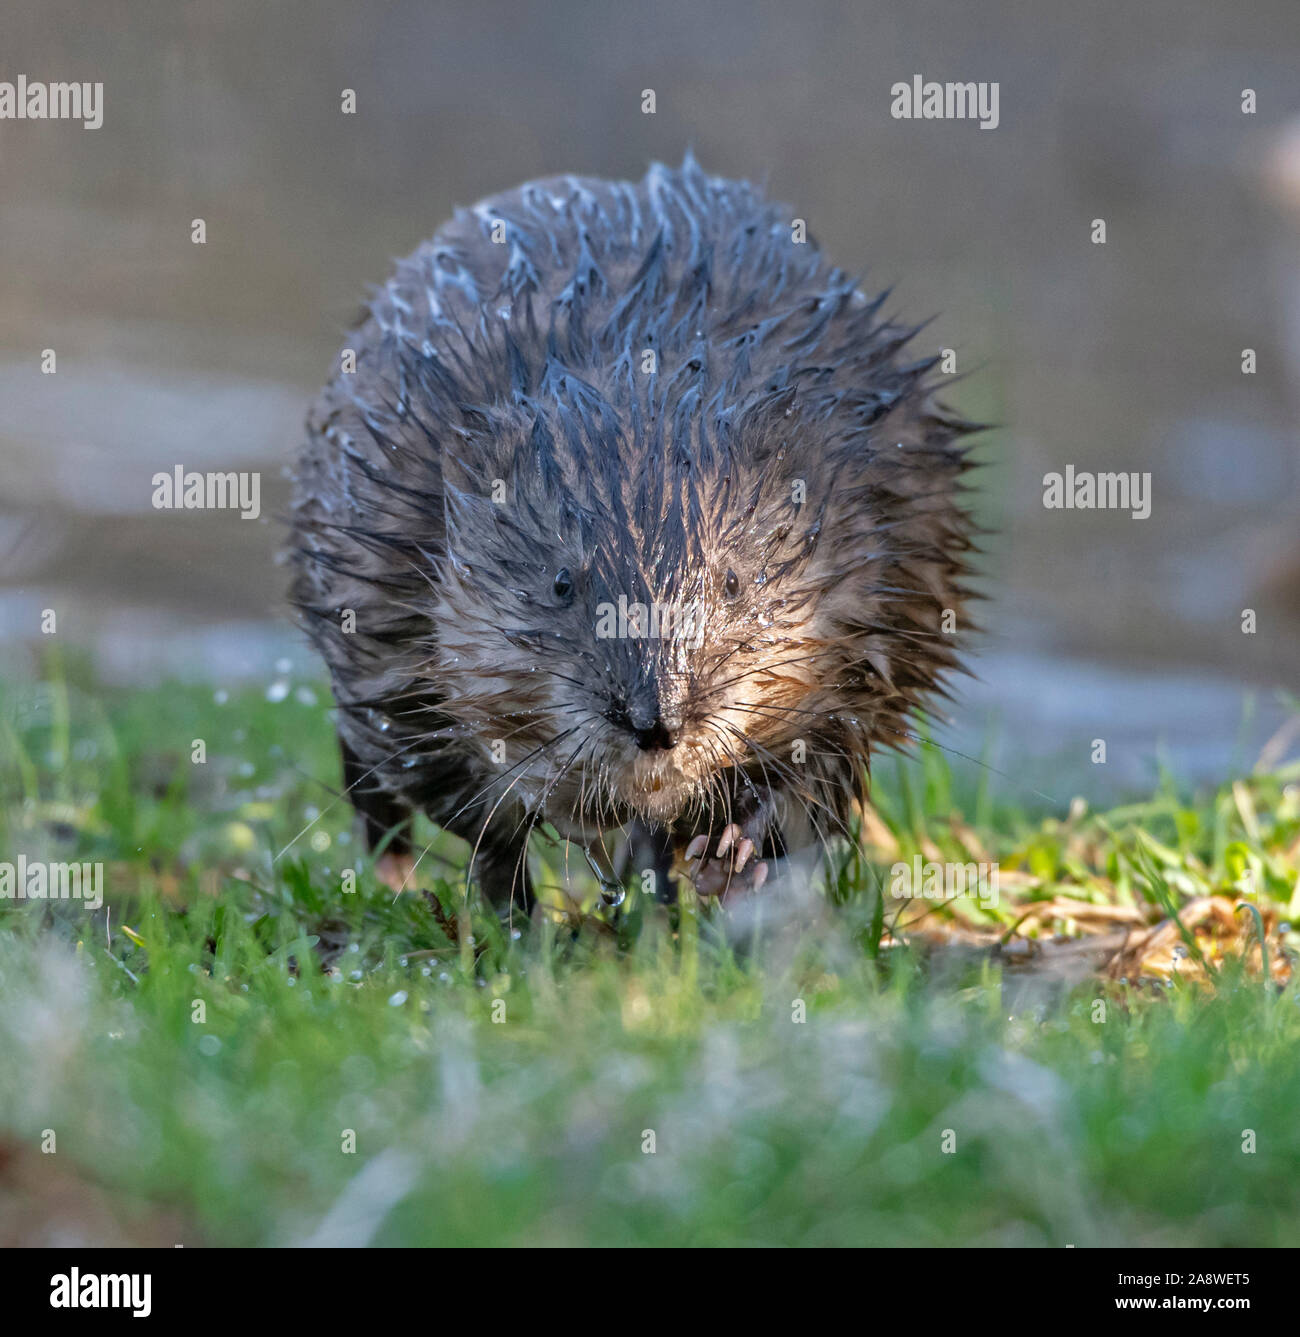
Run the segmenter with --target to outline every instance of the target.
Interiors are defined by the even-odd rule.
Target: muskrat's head
[[[443,707],[473,736],[526,804],[577,823],[633,814],[666,824],[720,802],[727,768],[774,780],[795,777],[810,753],[863,756],[874,725],[902,713],[910,689],[930,682],[946,651],[917,649],[923,630],[938,637],[941,601],[923,592],[928,554],[899,525],[890,484],[902,458],[881,467],[873,453],[848,443],[821,410],[800,416],[792,393],[771,393],[668,442],[658,420],[567,381],[548,403],[482,415],[463,449],[444,456],[447,554],[438,579],[438,675],[448,691]],[[910,553],[912,598],[895,567],[902,552]]]

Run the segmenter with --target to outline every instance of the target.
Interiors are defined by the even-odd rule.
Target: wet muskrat
[[[333,677],[346,785],[373,846],[388,836],[388,875],[410,876],[410,816],[417,811],[472,843],[474,871],[490,899],[531,908],[526,842],[539,821],[589,850],[609,883],[612,836],[626,830],[637,865],[666,872],[676,853],[702,893],[761,887],[771,860],[839,833],[865,787],[872,747],[904,735],[906,718],[952,667],[973,526],[960,502],[967,424],[933,401],[932,360],[904,357],[915,328],[895,324],[803,235],[803,224],[746,183],[707,177],[690,158],[678,172],[654,165],[639,185],[570,177],[536,181],[463,211],[395,269],[312,411],[295,472],[293,598]]]

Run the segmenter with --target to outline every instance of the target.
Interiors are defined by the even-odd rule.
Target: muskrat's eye
[[[553,589],[555,597],[565,602],[571,600],[573,593],[573,583],[570,573],[567,568],[559,570],[554,580]]]
[[[737,597],[740,591],[740,580],[734,570],[728,569],[723,584],[723,590],[724,596],[728,599],[733,599]]]

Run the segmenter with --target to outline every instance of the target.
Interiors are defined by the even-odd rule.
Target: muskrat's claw
[[[687,874],[699,895],[710,897],[758,890],[766,881],[769,869],[766,861],[750,862],[756,851],[755,843],[745,836],[741,827],[733,823],[725,828],[720,837],[713,858],[705,857],[709,842],[708,835],[696,836],[688,845],[684,853]],[[689,866],[697,859],[701,861],[693,867]]]

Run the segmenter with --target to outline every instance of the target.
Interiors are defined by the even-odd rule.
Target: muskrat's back
[[[538,181],[463,211],[406,260],[376,297],[311,414],[295,473],[293,597],[333,676],[346,781],[373,845],[387,837],[389,878],[409,877],[409,817],[418,810],[475,845],[474,867],[491,897],[530,899],[525,851],[530,827],[542,819],[594,851],[609,878],[604,837],[631,830],[639,857],[664,873],[675,850],[704,892],[762,885],[771,857],[837,833],[864,787],[871,744],[896,740],[907,715],[953,666],[971,527],[959,500],[965,424],[932,402],[928,361],[906,362],[901,351],[916,330],[892,324],[802,233],[802,223],[745,184],[706,177],[690,158],[679,172],[655,166],[639,185],[567,177]]]

